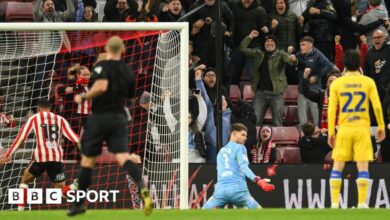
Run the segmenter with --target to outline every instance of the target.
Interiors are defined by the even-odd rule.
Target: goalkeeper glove
[[[271,192],[275,190],[275,186],[272,184],[267,183],[265,179],[263,179],[258,176],[256,176],[254,180],[255,183],[261,188],[265,191],[267,192]]]

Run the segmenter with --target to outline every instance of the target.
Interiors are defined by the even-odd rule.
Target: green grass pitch
[[[343,210],[323,209],[302,209],[298,210],[276,209],[246,210],[240,209],[231,209],[227,210],[154,210],[151,216],[145,217],[142,211],[126,210],[88,210],[86,214],[74,217],[66,217],[66,210],[46,211],[27,211],[23,212],[11,211],[0,211],[0,220],[60,220],[65,219],[84,220],[123,220],[127,219],[132,220],[141,220],[145,219],[150,220],[154,219],[159,220],[218,220],[267,220],[265,219],[280,220],[284,219],[293,220],[295,219],[300,220],[336,220],[340,219],[345,220],[375,220],[390,219],[390,209],[347,209]]]

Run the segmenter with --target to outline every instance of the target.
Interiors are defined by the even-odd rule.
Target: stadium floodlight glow
[[[111,33],[127,31],[138,36],[129,36],[128,41],[146,44],[151,42],[137,42],[139,33],[146,35],[150,31],[158,32],[158,37],[156,48],[149,49],[149,53],[156,52],[153,56],[154,60],[151,94],[152,104],[163,106],[163,96],[169,91],[169,96],[172,97],[172,109],[159,112],[149,113],[149,118],[143,168],[143,175],[151,191],[153,199],[159,204],[158,208],[170,207],[184,209],[188,209],[188,72],[189,27],[187,22],[167,23],[130,23],[1,23],[0,28],[0,66],[2,71],[7,71],[8,75],[0,73],[0,80],[3,92],[7,97],[5,108],[5,113],[14,113],[19,127],[25,121],[26,113],[29,109],[30,98],[27,92],[31,80],[25,79],[27,74],[33,75],[41,65],[46,65],[56,66],[56,56],[63,50],[72,51],[74,50],[66,32],[72,32],[76,38],[80,34],[102,31]],[[17,188],[20,183],[21,165],[29,162],[32,153],[31,149],[22,147],[16,153],[12,163],[0,169],[0,189],[3,193],[0,197],[0,210],[16,208],[8,206],[5,198],[8,198],[7,188]],[[154,127],[161,127],[162,121],[156,118],[164,118],[165,111],[170,111],[176,120],[173,124],[173,118],[167,118],[166,125],[160,132],[161,140],[168,135],[172,143],[168,146],[151,140]],[[8,130],[2,129],[0,133],[3,147],[8,147],[16,135]],[[50,79],[44,89],[52,90],[53,79]],[[170,159],[161,156],[162,152],[166,153],[167,148],[175,150],[168,152]],[[101,47],[94,44],[92,49],[84,48],[78,49],[91,51]],[[137,53],[134,57],[143,51],[134,50],[129,53]],[[46,57],[42,63],[36,57]],[[178,129],[171,130],[174,123]],[[141,60],[140,69],[145,67]],[[27,141],[27,145],[33,145],[34,143]],[[95,60],[96,54],[91,58],[87,59]],[[104,40],[108,36],[99,36]],[[99,39],[93,43],[100,44]],[[161,152],[153,151],[161,148]],[[74,60],[71,56],[69,63]],[[20,104],[24,109],[18,108]],[[84,53],[82,58],[87,58]],[[55,67],[51,67],[53,73]],[[2,149],[0,144],[0,155]],[[141,55],[140,59],[145,59]]]

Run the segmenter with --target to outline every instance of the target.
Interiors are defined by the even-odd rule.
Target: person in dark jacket
[[[184,9],[183,11],[182,5],[180,0],[169,0],[168,4],[167,4],[163,7],[158,15],[158,21],[161,22],[176,22],[179,18],[185,14]]]
[[[190,38],[193,42],[194,48],[194,54],[200,57],[203,63],[207,66],[215,66],[216,62],[215,55],[215,36],[213,36],[215,29],[215,22],[217,14],[217,8],[215,4],[215,0],[205,0],[206,5],[191,16],[193,17],[190,20]],[[225,1],[221,1],[221,18],[225,31],[223,31],[223,36],[227,37],[231,37],[233,34],[235,23],[232,12]],[[201,1],[197,1],[190,7],[190,11],[204,2]]]
[[[268,25],[268,17],[265,9],[261,7],[258,0],[232,0],[228,2],[233,14],[236,26],[233,37],[233,48],[230,59],[231,59],[232,70],[230,83],[236,85],[240,85],[240,80],[244,67],[246,67],[246,71],[249,78],[251,80],[253,76],[252,68],[253,64],[252,59],[248,57],[243,55],[239,50],[239,45],[244,38],[249,35],[252,30],[256,30],[260,32],[260,37],[253,39],[248,48],[260,48],[265,36],[269,30]]]
[[[129,16],[133,18],[137,18],[138,16],[138,4],[136,0],[107,0],[107,1],[104,8],[104,13],[105,17],[104,17],[103,21],[112,22],[124,22]]]
[[[262,125],[263,123],[264,116],[268,107],[270,107],[272,112],[273,126],[282,126],[284,104],[283,93],[287,87],[287,81],[285,73],[285,68],[288,64],[293,66],[293,62],[288,54],[281,50],[276,50],[276,40],[275,36],[270,35],[266,37],[266,40],[264,44],[265,50],[248,48],[250,41],[259,35],[259,31],[253,30],[242,42],[240,45],[240,49],[243,54],[253,59],[253,70],[254,74],[252,82],[252,89],[255,93],[254,107],[257,118],[257,125]]]
[[[95,9],[96,9],[97,4],[96,0],[82,0],[82,1],[84,5],[84,7],[89,6],[90,6]]]
[[[371,0],[367,2],[369,3],[369,9],[363,14],[359,22],[361,24],[365,25],[373,22],[379,20],[377,19],[387,18],[388,14],[388,12],[385,6],[383,5],[381,0]],[[373,30],[365,34],[367,38],[367,42],[369,46],[372,46],[373,44],[372,40]],[[383,31],[383,32],[387,32],[388,24],[384,25],[381,25],[381,26],[377,28]]]
[[[373,46],[368,50],[365,63],[364,74],[374,79],[378,92],[381,101],[383,101],[385,95],[387,90],[387,86],[389,85],[390,81],[390,46],[386,42],[387,33],[380,30],[376,30],[373,35]]]
[[[287,52],[289,45],[297,49],[297,44],[303,31],[303,26],[298,22],[298,18],[296,14],[289,10],[289,5],[288,0],[275,0],[275,2],[272,13],[270,15],[270,32],[277,37],[278,41],[278,48]]]
[[[271,0],[261,0],[260,3],[261,6],[266,10],[267,14],[270,14],[272,12],[273,8],[273,1]]]
[[[300,80],[303,80],[305,74],[308,74],[308,80],[310,84],[310,90],[319,91],[322,89],[322,78],[329,72],[333,69],[333,64],[317,49],[313,46],[314,42],[313,38],[306,36],[301,39],[300,46],[301,51],[296,54],[298,71]],[[306,97],[302,93],[302,88],[298,87],[299,93],[297,102],[298,106],[298,115],[300,126],[306,123],[308,118],[307,116],[307,112],[310,108],[311,115],[315,125],[319,127],[319,117],[318,112],[319,112],[317,103],[313,102]]]
[[[322,132],[321,130],[315,128],[314,123],[308,122],[302,126],[302,128],[304,135],[299,141],[298,144],[300,151],[302,162],[306,163],[319,162],[325,162],[325,158],[328,152],[332,150],[330,146],[327,143],[327,139],[326,132]]]
[[[248,129],[247,136],[247,140],[245,143],[247,150],[248,154],[254,145],[256,145],[256,116],[254,110],[254,109],[250,104],[241,100],[234,104],[233,103],[232,111],[231,124],[239,123],[244,124],[247,128]],[[248,157],[250,156],[249,154]]]
[[[337,13],[337,24],[336,33],[341,36],[341,44],[345,50],[352,49],[356,49],[358,42],[356,38],[356,33],[360,35],[372,30],[384,24],[385,20],[383,19],[379,19],[371,23],[364,25],[358,23],[352,19],[351,7],[352,7],[350,0],[337,0],[333,2],[334,6]]]
[[[390,162],[390,85],[388,85],[387,90],[387,92],[382,103],[385,123],[386,138],[380,143],[380,147],[382,159],[382,162]]]
[[[270,15],[270,33],[276,36],[278,40],[278,44],[277,45],[278,49],[291,53],[297,48],[298,41],[303,33],[303,23],[300,23],[296,14],[290,10],[290,4],[288,0],[274,0],[273,10]],[[286,74],[287,80],[289,85],[296,85],[299,81],[297,72],[293,66],[286,66]]]
[[[334,80],[335,80],[340,76],[340,72],[337,70],[333,70],[327,74],[327,87],[323,90],[310,90],[310,83],[308,80],[307,76],[302,80],[301,81],[302,94],[313,102],[315,102],[318,104],[320,123],[320,128],[322,129],[326,129],[327,131],[328,126],[327,115],[330,86]]]
[[[314,38],[315,43],[315,47],[321,51],[329,60],[333,60],[334,52],[334,44],[333,42],[335,30],[335,23],[337,18],[337,14],[330,0],[311,0],[308,4],[307,9],[303,13],[304,23],[308,23],[308,35]]]
[[[216,71],[214,68],[210,67],[208,67],[204,69],[202,69],[203,67],[199,69],[201,69],[204,71],[203,80],[205,87],[211,103],[214,105],[216,105],[217,99],[216,100],[217,94],[216,86],[217,84],[217,80]],[[229,98],[229,93],[227,92],[228,90],[224,87],[222,87],[222,95],[226,97],[227,98]]]

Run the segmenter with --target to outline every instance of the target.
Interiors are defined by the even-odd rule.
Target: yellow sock
[[[358,204],[365,204],[366,202],[368,192],[369,184],[369,179],[365,178],[359,178],[357,179],[358,197]]]
[[[334,206],[338,206],[339,202],[339,196],[341,188],[342,180],[338,178],[331,178],[329,181],[330,185],[331,195],[331,205]]]

